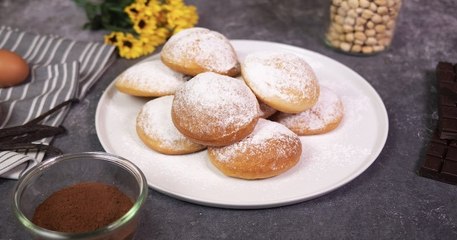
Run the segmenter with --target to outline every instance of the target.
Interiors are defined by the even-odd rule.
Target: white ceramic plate
[[[302,158],[299,164],[284,174],[269,179],[249,181],[226,177],[210,164],[206,151],[193,154],[180,156],[171,156],[160,154],[146,147],[137,136],[135,129],[135,120],[137,114],[147,99],[134,97],[118,92],[112,83],[105,91],[98,104],[95,121],[97,134],[102,145],[106,151],[123,157],[135,163],[144,173],[151,188],[166,194],[190,202],[211,206],[230,208],[264,208],[290,204],[314,198],[334,190],[355,178],[370,166],[375,160],[385,144],[388,132],[388,119],[385,107],[377,92],[357,73],[338,62],[315,52],[287,45],[262,41],[232,40],[241,62],[247,54],[257,51],[274,50],[291,52],[301,56],[310,64],[315,71],[320,84],[334,90],[342,98],[345,109],[345,117],[337,129],[325,135],[301,137],[303,148]]]

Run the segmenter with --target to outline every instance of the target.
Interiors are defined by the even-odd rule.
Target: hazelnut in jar
[[[385,50],[391,43],[395,27],[395,22],[399,13],[401,5],[401,0],[332,0],[330,8],[330,23],[325,38],[327,44],[332,47],[347,53],[367,55],[376,53]]]

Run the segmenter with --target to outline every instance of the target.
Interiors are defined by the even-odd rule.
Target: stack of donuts
[[[292,168],[301,160],[302,146],[299,136],[322,134],[335,129],[339,124],[343,116],[343,105],[339,97],[330,89],[320,86],[313,70],[303,58],[292,53],[271,51],[257,52],[250,54],[240,63],[234,49],[226,37],[217,32],[202,28],[191,28],[182,31],[170,38],[163,47],[159,58],[152,58],[133,66],[122,73],[115,81],[115,85],[118,90],[129,95],[154,98],[143,106],[137,117],[136,128],[139,137],[150,149],[165,154],[189,154],[206,149],[210,162],[226,176],[244,179],[261,179],[276,176]]]

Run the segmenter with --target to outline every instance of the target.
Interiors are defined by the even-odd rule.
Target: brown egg
[[[26,79],[29,74],[29,67],[25,60],[20,56],[13,52],[4,49],[0,49],[0,88],[13,86],[22,83]]]

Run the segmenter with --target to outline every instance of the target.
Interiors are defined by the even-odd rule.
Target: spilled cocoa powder
[[[95,182],[87,182],[85,183],[80,183],[64,188],[53,193],[36,208],[32,221],[35,224],[46,229],[62,232],[75,233],[89,232],[104,227],[122,217],[133,205],[132,200],[114,186]]]

